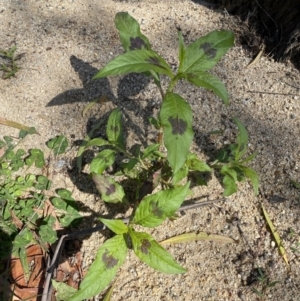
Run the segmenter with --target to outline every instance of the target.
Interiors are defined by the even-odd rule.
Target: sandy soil
[[[224,81],[230,94],[230,104],[227,108],[211,93],[182,82],[177,87],[177,91],[188,100],[194,111],[195,149],[206,159],[212,151],[234,139],[237,130],[229,118],[238,117],[248,129],[250,138],[249,149],[259,154],[251,166],[259,173],[261,181],[261,194],[256,198],[249,184],[241,184],[239,192],[226,201],[215,206],[192,210],[173,222],[166,222],[151,233],[159,240],[190,231],[202,231],[226,235],[240,241],[237,245],[203,242],[170,245],[168,249],[181,264],[188,269],[188,273],[181,275],[164,275],[152,270],[130,255],[121,271],[111,300],[256,300],[300,300],[300,254],[291,250],[300,239],[300,214],[299,191],[291,185],[290,180],[300,181],[299,167],[300,125],[300,74],[292,65],[274,62],[266,53],[253,68],[245,68],[252,60],[251,41],[246,45],[237,44],[214,69],[213,73]],[[101,119],[105,120],[107,114],[112,108],[121,107],[129,128],[129,141],[139,141],[143,142],[153,134],[146,120],[149,115],[156,114],[159,106],[160,96],[154,84],[139,76],[134,75],[91,81],[92,76],[111,59],[123,51],[114,24],[115,12],[127,11],[140,22],[142,31],[150,40],[153,46],[175,69],[177,65],[177,27],[181,27],[186,44],[214,29],[231,29],[239,35],[240,22],[223,12],[210,10],[208,6],[188,0],[97,1],[93,0],[2,0],[0,4],[0,48],[6,49],[17,44],[18,53],[26,53],[20,61],[21,69],[14,78],[0,81],[1,117],[37,127],[40,136],[28,137],[24,146],[44,148],[45,141],[60,133],[67,135],[71,145],[63,159],[66,164],[54,174],[53,180],[57,187],[65,186],[73,191],[86,217],[83,227],[90,227],[96,224],[97,214],[107,214],[110,209],[103,205],[88,178],[83,175],[76,176],[72,168],[79,141],[84,137],[91,126]],[[289,273],[268,230],[260,209],[260,201],[264,203],[283,241],[292,268]],[[83,243],[84,269],[88,268],[104,238],[100,232],[85,239]],[[195,196],[213,199],[221,196],[222,188],[216,178],[212,177],[207,186],[195,190]],[[252,289],[261,290],[261,285],[256,279],[258,267],[262,268],[271,281],[279,281],[276,285],[267,290],[264,299],[259,299]],[[104,95],[111,101],[93,106],[86,117],[82,117],[82,111],[87,103]],[[1,135],[15,133],[12,129],[1,127]],[[225,134],[218,136],[209,134],[215,130],[222,130]],[[284,198],[282,202],[276,202],[276,195]]]

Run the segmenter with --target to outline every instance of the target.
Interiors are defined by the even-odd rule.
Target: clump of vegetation
[[[29,246],[38,245],[46,252],[49,248],[51,244],[57,240],[57,233],[58,227],[66,227],[79,221],[81,217],[78,212],[76,202],[71,196],[71,192],[65,189],[58,189],[55,195],[51,194],[51,181],[47,176],[45,172],[46,164],[44,153],[39,149],[30,149],[28,152],[20,147],[20,142],[25,138],[28,133],[36,133],[35,128],[28,128],[18,124],[10,122],[6,120],[6,124],[20,128],[25,128],[28,130],[21,130],[18,138],[13,138],[5,135],[0,142],[0,236],[1,243],[0,248],[0,269],[5,270],[5,265],[14,258],[19,258],[21,265],[21,271],[16,271],[24,281],[23,285],[28,284],[32,271],[29,264],[26,251]],[[49,140],[47,144],[55,156],[63,153],[68,145],[66,138],[62,135]],[[12,270],[14,269],[14,264],[11,264]],[[13,279],[18,283],[19,279]]]
[[[229,99],[227,91],[223,83],[209,72],[234,44],[233,32],[227,31],[214,31],[185,47],[182,34],[178,31],[179,47],[179,67],[175,74],[163,57],[153,50],[147,37],[141,33],[139,23],[127,13],[121,12],[115,16],[115,21],[125,53],[115,58],[95,75],[94,79],[135,72],[143,74],[152,78],[160,91],[162,102],[158,116],[149,118],[149,121],[157,131],[157,142],[143,147],[139,144],[129,150],[123,135],[122,113],[120,108],[113,110],[108,120],[106,131],[107,139],[87,137],[78,154],[78,164],[80,169],[83,152],[90,147],[99,147],[99,152],[90,164],[90,173],[103,201],[110,203],[119,203],[133,209],[133,214],[126,220],[112,220],[100,218],[101,222],[116,234],[99,248],[96,257],[77,292],[70,288],[67,301],[80,301],[98,294],[110,283],[125,260],[128,250],[132,249],[139,259],[156,270],[169,274],[185,273],[186,269],[176,262],[172,257],[150,234],[136,230],[136,225],[151,228],[159,226],[167,219],[175,218],[175,213],[181,206],[187,196],[191,195],[191,177],[196,178],[198,184],[206,184],[204,174],[215,170],[222,178],[224,189],[224,196],[228,196],[237,191],[237,182],[249,179],[253,186],[254,192],[258,194],[258,177],[254,170],[248,167],[247,163],[253,159],[255,154],[247,156],[248,133],[240,120],[234,119],[239,132],[235,143],[228,145],[222,149],[214,161],[210,164],[199,159],[190,149],[194,135],[192,124],[193,113],[189,103],[173,90],[179,80],[185,80],[197,86],[213,91],[227,106]],[[129,179],[135,184],[135,195],[127,191],[120,182]],[[162,88],[161,75],[169,77],[169,84],[166,90]],[[59,286],[54,282],[59,294],[66,294],[67,286]]]
[[[278,281],[271,281],[270,278],[262,268],[258,267],[255,271],[257,275],[256,276],[256,281],[258,285],[259,288],[253,288],[253,292],[261,299],[259,300],[265,300],[267,296],[266,295],[268,291],[278,283],[280,282]]]
[[[13,76],[17,73],[20,68],[16,62],[21,59],[24,55],[23,53],[21,54],[16,55],[17,46],[14,46],[7,50],[8,51],[0,49],[0,59],[1,57],[4,61],[5,59],[5,63],[0,64],[0,70],[3,71],[2,79],[7,79]]]

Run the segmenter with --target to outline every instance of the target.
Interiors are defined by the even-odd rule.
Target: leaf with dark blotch
[[[130,50],[134,50],[138,49],[147,48],[147,46],[145,42],[139,37],[134,37],[136,38],[131,37],[130,40]]]
[[[119,147],[124,148],[124,145],[122,133],[122,121],[121,123],[122,116],[120,108],[116,108],[118,109],[114,109],[111,113],[108,120],[106,132],[107,134],[108,140],[113,143],[116,143]]]
[[[106,195],[108,196],[116,192],[116,188],[114,184],[110,184],[106,191]]]
[[[139,258],[142,261],[154,269],[164,273],[173,274],[183,273],[187,271],[177,263],[167,251],[156,242],[152,236],[146,233],[142,232],[136,232],[132,229],[129,229],[129,233],[132,243],[134,252]]]
[[[97,189],[101,195],[103,201],[111,203],[115,203],[122,202],[123,199],[125,195],[124,191],[121,185],[115,182],[112,178],[105,176],[97,174],[92,174],[92,177]]]
[[[207,43],[208,42],[204,43],[205,44],[200,45],[200,49],[204,49],[203,50],[207,56],[211,59],[212,59],[216,56],[217,52],[218,51],[214,48],[213,48],[211,43]]]
[[[160,123],[163,127],[164,139],[164,143],[168,151],[167,157],[170,165],[174,174],[182,167],[186,160],[193,137],[192,122],[192,111],[190,105],[182,97],[177,94],[173,93],[167,93],[162,103],[161,110],[159,115]]]
[[[98,294],[106,288],[115,276],[118,269],[126,259],[127,249],[126,243],[123,234],[121,234],[109,239],[98,249],[96,257],[80,285],[79,290],[69,298],[64,300],[73,301],[81,301],[92,297]]]
[[[234,36],[232,32],[228,31],[214,31],[198,39],[194,42],[189,45],[185,50],[185,54],[183,59],[180,63],[179,70],[178,72],[181,74],[190,74],[196,72],[201,72],[209,70],[214,67],[221,58],[228,50],[228,49],[234,45]]]
[[[109,269],[113,268],[114,267],[118,264],[118,259],[114,258],[112,255],[108,255],[108,251],[106,249],[106,252],[102,255],[102,259],[104,263],[106,268]]]
[[[161,66],[159,59],[156,57],[151,57],[147,59],[146,58],[146,62],[147,62],[149,63],[165,69],[165,67],[163,66]]]
[[[159,218],[163,217],[164,212],[163,211],[160,207],[159,208],[158,202],[152,201],[150,204],[151,208],[152,206],[152,211],[153,215],[158,217]]]
[[[155,227],[159,225],[168,217],[172,217],[176,211],[182,204],[189,191],[189,187],[190,183],[189,182],[182,186],[177,188],[167,189],[163,190],[151,195],[145,196],[139,205],[136,210],[133,218],[132,223],[141,225],[145,227]]]
[[[165,60],[157,53],[155,51],[142,49],[142,50],[137,49],[125,53],[115,58],[111,61],[92,78],[96,79],[114,75],[119,75],[131,73],[136,72],[136,73],[154,71],[159,74],[164,74],[168,76],[173,79],[174,77],[172,70]]]
[[[131,50],[144,48],[145,49],[151,49],[151,47],[149,41],[147,37],[141,33],[139,23],[130,15],[126,12],[120,12],[116,14],[115,18],[115,22],[116,26],[119,31],[119,33],[120,39],[124,48],[126,52]]]
[[[169,116],[168,120],[170,123],[172,127],[172,134],[175,135],[177,134],[182,135],[184,134],[187,128],[187,122],[177,117],[174,118],[170,117]]]
[[[119,127],[117,126],[112,126],[111,125],[110,130],[116,133],[119,131]]]
[[[142,240],[142,244],[140,248],[140,249],[142,253],[147,254],[149,253],[149,249],[151,246],[151,244],[149,240],[145,239]]]

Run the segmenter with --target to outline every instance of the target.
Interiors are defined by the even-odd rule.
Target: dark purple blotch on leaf
[[[213,48],[211,43],[206,42],[206,43],[200,45],[200,49],[204,49],[203,50],[207,56],[211,59],[215,58],[216,54],[217,54],[217,50],[214,48]]]
[[[117,126],[112,126],[114,125],[110,126],[110,130],[115,133],[117,133],[119,129],[119,127]]]
[[[159,59],[156,57],[150,57],[146,59],[146,63],[147,62],[154,65],[162,68],[165,69],[165,67],[163,67],[160,63]]]
[[[160,218],[162,217],[164,212],[158,207],[158,203],[154,201],[153,200],[150,204],[150,205],[152,208],[152,210],[151,210],[154,215]]]
[[[106,195],[108,196],[116,192],[116,188],[114,184],[110,184],[106,191]]]
[[[102,259],[107,269],[108,269],[112,268],[118,264],[118,259],[115,258],[111,255],[109,255],[107,249],[103,255],[102,254]]]
[[[172,127],[172,134],[175,135],[177,134],[182,135],[186,132],[187,128],[187,122],[177,117],[175,118],[169,117],[168,120],[170,123]]]
[[[140,248],[142,253],[146,254],[146,256],[149,252],[149,248],[151,247],[151,244],[149,240],[145,239],[143,239],[142,242],[142,244]]]
[[[134,37],[136,38],[130,37],[130,50],[142,49],[142,47],[145,47],[146,49],[146,45],[144,41],[145,40],[143,40],[139,37]]]

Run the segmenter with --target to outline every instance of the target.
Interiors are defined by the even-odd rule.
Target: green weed
[[[75,201],[71,196],[71,192],[65,189],[58,189],[55,195],[49,197],[49,191],[52,184],[48,177],[43,174],[43,170],[45,163],[44,153],[39,149],[31,149],[27,152],[20,147],[20,142],[30,132],[21,130],[18,139],[14,139],[10,137],[6,136],[0,142],[0,232],[1,239],[0,252],[0,262],[12,255],[20,259],[22,264],[25,280],[29,279],[30,274],[25,251],[26,247],[33,244],[40,244],[46,251],[49,245],[57,240],[57,235],[55,227],[55,223],[59,222],[62,227],[66,227],[75,222],[80,218]],[[49,148],[52,149],[55,155],[60,154],[63,149],[67,146],[67,139],[63,136],[58,136],[48,142]],[[55,215],[47,213],[51,207],[55,208]],[[60,151],[56,151],[59,147]]]
[[[4,71],[3,72],[3,74],[2,78],[5,79],[9,78],[9,77],[13,76],[17,73],[20,68],[17,64],[16,62],[21,59],[24,55],[25,54],[20,54],[16,55],[15,53],[18,47],[14,46],[7,51],[0,49],[0,57],[6,61],[6,63],[2,63],[0,66],[0,70]]]
[[[258,282],[259,289],[254,288],[252,289],[255,294],[262,300],[265,300],[267,291],[272,287],[274,287],[280,281],[273,281],[272,283],[269,277],[262,268],[257,268],[258,274],[256,277],[256,278]]]
[[[209,72],[234,44],[233,32],[227,31],[214,31],[185,47],[182,34],[178,31],[179,47],[179,67],[175,75],[163,57],[153,50],[147,37],[141,33],[139,25],[136,20],[127,13],[121,12],[116,14],[115,21],[125,53],[115,58],[95,75],[94,79],[135,72],[144,74],[152,78],[160,91],[162,102],[158,116],[150,118],[150,122],[157,130],[158,136],[157,143],[151,144],[144,148],[138,144],[134,149],[129,150],[126,144],[126,139],[123,135],[122,113],[120,108],[113,110],[109,117],[106,129],[106,139],[98,138],[91,139],[92,133],[85,139],[79,150],[77,161],[80,169],[82,165],[82,157],[86,149],[98,147],[99,152],[90,164],[90,173],[103,201],[110,203],[119,203],[134,209],[128,223],[121,220],[111,220],[100,218],[100,221],[116,234],[113,238],[108,239],[99,249],[96,257],[80,286],[79,290],[67,300],[72,301],[80,301],[99,294],[110,283],[125,260],[128,250],[132,249],[139,259],[156,270],[170,274],[185,273],[186,269],[176,262],[168,252],[148,233],[134,230],[136,225],[151,228],[159,226],[168,218],[173,218],[187,196],[191,194],[189,179],[192,173],[197,174],[198,183],[206,184],[203,175],[217,169],[223,179],[225,197],[237,191],[237,182],[248,178],[252,183],[256,194],[258,190],[258,178],[256,172],[245,165],[256,155],[246,156],[248,137],[247,131],[240,121],[235,119],[239,132],[236,142],[221,150],[217,159],[211,164],[201,161],[190,149],[194,134],[192,124],[193,112],[188,102],[173,91],[179,80],[185,80],[195,85],[213,91],[228,106],[229,98],[225,85]],[[121,183],[125,179],[129,179],[135,183],[135,194],[133,195],[126,191]],[[169,85],[164,92],[161,83],[161,74],[169,77]],[[120,159],[122,163],[115,168]]]

